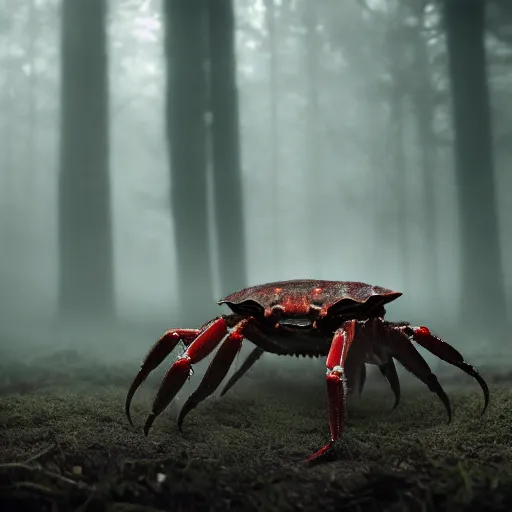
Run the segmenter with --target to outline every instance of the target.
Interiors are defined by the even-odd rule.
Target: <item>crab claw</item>
[[[428,328],[423,325],[418,327],[404,327],[403,329],[406,334],[412,337],[413,340],[431,353],[448,363],[459,368],[472,377],[477,381],[482,389],[484,396],[484,406],[482,412],[484,414],[489,402],[489,390],[486,382],[474,367],[465,361],[462,355],[457,350],[440,338],[432,334]]]
[[[147,436],[152,425],[157,416],[163,411],[176,395],[184,384],[191,373],[192,367],[189,356],[182,356],[172,365],[165,375],[152,405],[152,410],[147,419],[144,426],[144,433]]]
[[[161,384],[153,403],[152,410],[147,419],[144,426],[144,432],[147,436],[155,419],[168,405],[172,401],[183,385],[191,373],[192,366],[206,357],[216,348],[227,332],[227,325],[226,320],[222,317],[218,317],[210,322],[189,346],[183,355],[177,359],[169,369],[162,380]]]
[[[179,329],[166,331],[162,337],[158,339],[148,352],[143,362],[139,371],[133,381],[128,392],[125,403],[125,412],[129,422],[133,427],[133,424],[130,413],[130,407],[132,399],[136,391],[154,369],[156,369],[175,348],[179,342],[190,343],[201,331],[197,329]]]
[[[399,380],[398,376],[394,362],[391,357],[387,362],[379,366],[380,371],[387,380],[395,396],[395,401],[394,405],[391,410],[393,410],[399,405],[401,393]]]
[[[247,324],[248,320],[243,320],[236,328],[223,342],[212,360],[203,378],[198,387],[187,400],[181,410],[178,417],[178,427],[181,433],[183,420],[187,414],[216,390],[224,378],[242,345],[243,337],[243,327]]]
[[[384,334],[387,338],[391,355],[396,359],[410,372],[427,385],[430,391],[436,393],[443,404],[446,410],[448,417],[448,423],[450,423],[452,415],[451,407],[449,399],[439,382],[437,378],[432,372],[428,364],[412,343],[408,336],[399,328],[396,328]]]

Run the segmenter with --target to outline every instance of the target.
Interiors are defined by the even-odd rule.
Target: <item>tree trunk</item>
[[[36,104],[37,80],[35,65],[37,57],[36,52],[36,44],[38,33],[38,17],[36,0],[30,0],[29,6],[28,41],[28,50],[29,66],[30,72],[28,82],[28,119],[27,154],[28,162],[27,171],[26,190],[32,199],[33,186],[35,179],[34,173],[37,160],[37,144],[36,139],[37,127]]]
[[[435,174],[437,170],[436,147],[436,142],[433,130],[433,91],[429,74],[429,63],[426,48],[426,43],[420,33],[416,32],[415,49],[415,58],[416,68],[414,74],[415,81],[411,90],[412,98],[415,110],[415,117],[416,129],[419,152],[419,165],[423,183],[424,207],[423,225],[425,251],[424,255],[426,259],[425,275],[422,280],[425,287],[425,304],[434,304],[438,291],[438,246],[435,187]]]
[[[278,112],[278,53],[276,22],[276,12],[275,0],[264,0],[266,21],[266,25],[268,33],[269,56],[270,62],[269,66],[270,80],[270,132],[271,160],[270,171],[271,175],[270,186],[270,190],[272,210],[272,224],[270,236],[270,245],[273,249],[272,260],[276,272],[279,272],[280,263],[279,244],[279,218],[278,205],[279,199],[278,195],[279,185],[279,135]]]
[[[489,336],[489,329],[504,332],[506,313],[496,199],[494,185],[494,170],[489,99],[484,41],[485,0],[444,0],[444,12],[451,83],[455,140],[455,167],[459,196],[461,240],[462,318],[465,326],[478,334]]]
[[[210,68],[210,99],[213,118],[212,135],[214,203],[219,259],[221,292],[222,296],[246,286],[245,232],[241,175],[239,132],[238,92],[236,78],[235,37],[235,26],[232,0],[217,0],[209,5]]]
[[[0,100],[2,116],[1,120],[0,161],[0,246],[2,250],[2,258],[0,262],[0,284],[3,290],[13,289],[12,270],[16,252],[11,233],[16,229],[13,218],[17,217],[13,213],[13,182],[12,135],[11,124],[13,120],[12,107],[11,78],[14,74],[12,70],[10,45],[4,44],[0,50],[2,61],[3,72],[1,77]],[[8,5],[5,0],[1,6],[2,14],[9,12]],[[6,32],[9,28],[8,21],[1,18],[0,23],[5,24]],[[4,291],[2,301],[7,298]]]
[[[307,31],[305,38],[306,102],[304,160],[305,164],[305,172],[307,187],[307,197],[304,221],[310,230],[309,235],[304,241],[310,246],[305,246],[305,254],[311,253],[311,244],[318,244],[322,245],[325,241],[325,219],[323,203],[320,194],[322,181],[318,179],[318,168],[321,164],[321,144],[318,131],[319,123],[319,64],[321,56],[319,38],[317,30],[318,18],[318,4],[308,0],[304,6],[304,24]],[[311,277],[320,276],[321,270],[321,259],[313,252],[309,262],[310,273]]]
[[[389,132],[391,153],[390,157],[392,170],[391,169],[394,184],[395,200],[396,230],[395,228],[397,258],[401,272],[402,283],[401,289],[405,294],[408,289],[409,270],[410,266],[408,240],[408,217],[406,197],[407,190],[406,181],[406,162],[404,142],[404,125],[405,121],[404,108],[404,92],[401,86],[401,74],[394,72],[390,95],[390,123]]]
[[[61,52],[62,85],[61,98],[61,124],[59,200],[59,245],[60,253],[59,278],[59,309],[64,319],[111,319],[114,314],[114,296],[109,169],[108,124],[108,86],[106,32],[106,0],[76,0],[62,3]]]
[[[165,50],[167,62],[166,117],[167,140],[170,153],[171,190],[171,205],[174,222],[177,257],[178,295],[182,323],[206,321],[213,311],[214,299],[207,214],[208,210],[207,177],[207,134],[205,119],[207,107],[206,42],[207,0],[175,0],[164,2],[165,34]]]

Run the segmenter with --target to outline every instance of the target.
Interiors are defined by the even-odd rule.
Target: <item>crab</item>
[[[330,441],[306,460],[312,461],[329,452],[342,435],[346,414],[346,398],[349,391],[361,392],[366,376],[366,364],[377,365],[387,380],[395,396],[395,408],[400,400],[400,387],[394,359],[425,384],[443,403],[450,423],[452,413],[449,399],[425,360],[415,347],[416,343],[441,359],[459,368],[474,378],[481,386],[484,396],[483,415],[489,402],[489,392],[487,384],[474,367],[467,363],[459,352],[424,326],[413,326],[406,322],[393,322],[385,320],[385,305],[401,296],[400,292],[360,282],[301,279],[268,283],[243,289],[229,295],[217,303],[229,306],[231,313],[216,317],[198,329],[173,329],[166,331],[148,352],[128,391],[125,406],[126,415],[131,425],[130,405],[135,392],[153,370],[158,367],[180,342],[186,347],[184,353],[177,358],[163,378],[144,426],[144,432],[147,436],[154,421],[172,401],[192,373],[192,367],[219,347],[198,387],[186,401],[178,416],[178,428],[181,433],[184,416],[218,389],[246,338],[256,346],[240,367],[228,381],[221,394],[225,394],[254,364],[266,352],[281,355],[326,357],[326,377],[330,431]]]

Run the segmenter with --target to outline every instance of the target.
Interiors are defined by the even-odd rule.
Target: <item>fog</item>
[[[300,278],[366,282],[403,292],[403,296],[387,306],[387,318],[427,326],[459,349],[475,365],[498,364],[509,351],[512,240],[511,215],[512,112],[510,108],[512,37],[512,10],[506,1],[488,1],[485,26],[486,60],[468,41],[479,28],[468,16],[445,20],[437,1],[236,0],[233,60],[229,50],[230,23],[224,7],[213,7],[200,23],[184,2],[164,10],[157,0],[85,0],[69,3],[66,11],[58,0],[32,0],[0,7],[0,341],[2,357],[27,358],[69,349],[130,364],[135,372],[144,354],[164,330],[176,327],[195,328],[228,309],[215,304],[223,295],[250,285]],[[321,381],[324,362],[265,355],[261,364],[303,369],[313,364]],[[229,84],[232,65],[237,88]],[[199,32],[204,44],[192,44]],[[245,341],[244,354],[253,348]]]

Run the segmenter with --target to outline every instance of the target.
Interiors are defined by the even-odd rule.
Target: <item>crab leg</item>
[[[459,368],[474,378],[480,385],[484,394],[484,405],[482,415],[485,411],[489,402],[489,390],[485,381],[474,367],[465,361],[462,355],[457,350],[440,338],[432,334],[428,328],[424,326],[412,327],[414,326],[408,326],[402,328],[406,335],[411,336],[414,341],[436,356],[448,363]]]
[[[148,352],[143,362],[139,371],[133,381],[128,392],[125,404],[125,412],[129,422],[133,427],[133,424],[130,413],[130,407],[132,399],[136,391],[154,369],[156,369],[174,349],[180,341],[188,345],[201,333],[201,329],[176,329],[166,331],[161,338],[159,338]]]
[[[451,422],[451,407],[449,399],[439,382],[437,378],[432,372],[428,364],[425,360],[413,345],[409,337],[399,330],[393,330],[387,332],[387,338],[391,354],[397,360],[410,372],[427,385],[430,391],[436,393],[444,405],[448,415],[448,422]]]
[[[361,395],[366,379],[366,367],[364,363],[357,366],[355,364],[351,365],[349,361],[346,366],[347,390],[348,394],[354,394]]]
[[[240,350],[244,336],[243,331],[249,321],[249,319],[240,321],[234,329],[222,343],[210,364],[201,382],[198,387],[187,400],[181,410],[178,417],[178,429],[182,432],[182,423],[186,415],[200,403],[213,393],[218,387],[227,373],[236,355]]]
[[[232,375],[223,389],[220,396],[225,395],[230,388],[245,374],[248,372],[248,371],[264,353],[264,350],[256,346],[249,355],[244,361],[238,370]]]
[[[392,390],[395,396],[395,402],[392,410],[394,410],[399,404],[401,392],[400,389],[400,384],[398,376],[394,362],[391,357],[387,362],[379,366],[380,371],[389,383]]]
[[[326,376],[328,396],[329,418],[331,436],[331,440],[322,448],[308,458],[306,462],[310,462],[330,450],[336,441],[340,438],[345,419],[347,387],[345,371],[344,367],[346,358],[355,336],[356,328],[356,320],[351,320],[344,323],[335,333],[326,362],[327,369]]]
[[[152,424],[156,418],[167,406],[172,400],[181,388],[191,373],[192,366],[206,357],[214,350],[227,333],[227,323],[225,317],[218,317],[210,322],[207,326],[188,347],[184,354],[177,359],[171,366],[164,377],[153,403],[152,411],[148,417],[144,426],[144,433],[147,435]]]
[[[357,390],[359,396],[362,392],[366,381],[366,365],[367,364],[363,363],[360,368],[359,379],[358,384],[358,388]]]

